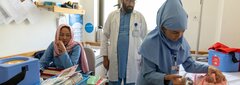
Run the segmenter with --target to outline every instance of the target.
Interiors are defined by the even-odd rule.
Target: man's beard
[[[129,6],[127,6],[123,4],[123,9],[124,9],[126,13],[132,13],[132,12],[134,8],[135,7]]]
[[[133,7],[129,7],[131,6],[128,7],[125,9],[126,13],[132,13],[133,9]]]

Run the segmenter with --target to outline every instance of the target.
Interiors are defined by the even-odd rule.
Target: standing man
[[[138,65],[140,60],[140,56],[138,53],[138,49],[141,44],[143,39],[145,36],[147,32],[147,28],[145,20],[142,14],[137,11],[134,10],[135,2],[135,0],[121,0],[122,6],[121,8],[117,10],[112,12],[108,17],[103,29],[104,31],[101,46],[101,54],[104,58],[103,62],[104,66],[109,72],[109,80],[110,80],[109,84],[112,85],[121,85],[123,81],[123,85],[135,85],[136,79],[137,79],[138,69]]]

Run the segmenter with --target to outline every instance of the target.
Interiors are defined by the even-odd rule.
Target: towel
[[[223,52],[221,53],[225,53],[228,54],[226,53],[236,52],[240,52],[240,48],[231,48],[219,42],[216,43],[212,46],[209,48],[209,50],[212,49],[216,51]]]
[[[83,46],[80,42],[79,44],[81,48],[81,53],[80,58],[81,58],[79,62],[79,63],[81,66],[81,70],[85,73],[89,71],[88,62],[86,57],[87,57]]]

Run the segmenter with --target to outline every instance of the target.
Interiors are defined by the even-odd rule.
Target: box
[[[238,61],[240,60],[240,53],[236,52],[234,53],[236,58],[237,62],[233,62],[233,58],[232,55],[228,54],[227,54],[213,50],[209,50],[208,63],[208,64],[213,66],[224,72],[236,72],[240,70],[239,68],[239,64],[240,64]]]
[[[0,59],[0,76],[1,76],[0,80],[0,84],[4,83],[5,82],[22,72],[25,72],[25,77],[22,78],[24,79],[20,81],[17,85],[39,85],[40,83],[40,72],[39,74],[40,70],[39,63],[38,59],[28,57],[16,56],[14,57],[2,59]],[[18,77],[17,79],[13,79],[15,80],[19,79]]]

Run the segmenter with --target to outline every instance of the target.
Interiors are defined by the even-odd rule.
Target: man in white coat
[[[135,85],[135,83],[137,79],[138,71],[138,67],[140,60],[140,56],[138,53],[138,49],[141,44],[143,39],[145,36],[147,32],[147,26],[144,18],[142,14],[137,11],[133,10],[135,5],[135,0],[121,0],[122,6],[121,8],[109,14],[109,15],[103,29],[104,30],[103,35],[101,46],[101,54],[104,58],[103,63],[104,67],[108,70],[109,81],[110,79],[109,85],[122,85],[120,84],[129,85]]]

